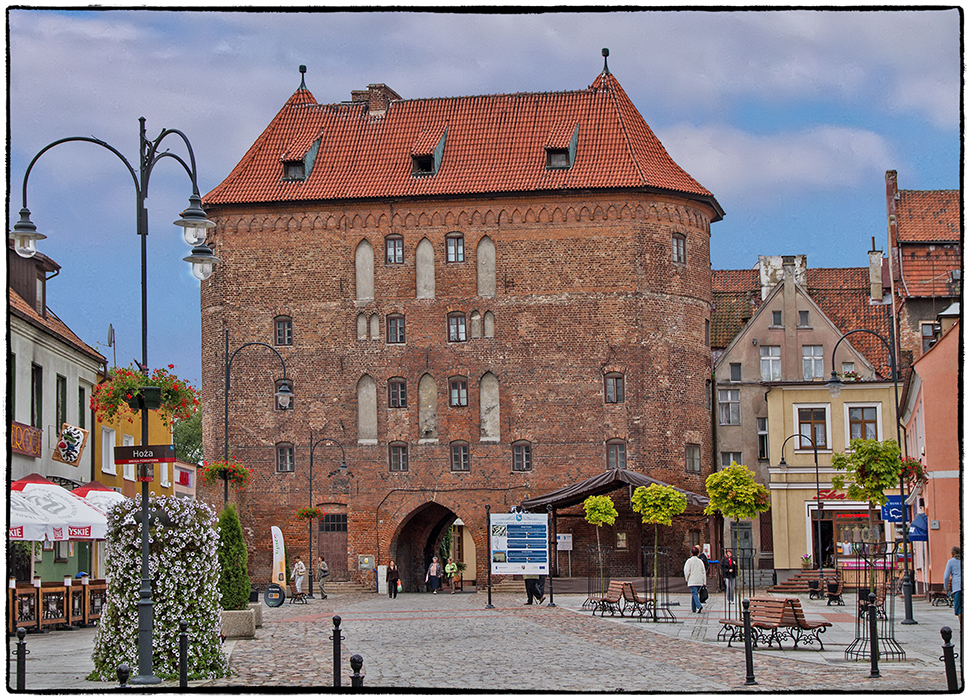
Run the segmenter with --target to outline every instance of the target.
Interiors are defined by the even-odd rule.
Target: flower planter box
[[[257,602],[249,604],[249,609],[254,612],[255,620],[255,626],[257,629],[262,627],[262,602],[258,600]]]
[[[221,614],[221,624],[222,634],[227,638],[254,638],[256,626],[255,618],[256,612],[251,608],[232,611],[223,610]]]

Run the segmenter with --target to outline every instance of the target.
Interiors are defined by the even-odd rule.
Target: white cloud
[[[727,210],[726,200],[735,197],[751,202],[769,201],[784,192],[812,190],[820,192],[856,187],[870,181],[898,162],[885,140],[877,134],[864,130],[828,125],[822,125],[800,131],[758,135],[729,126],[694,127],[683,124],[658,132],[658,136],[676,162],[712,192]]]

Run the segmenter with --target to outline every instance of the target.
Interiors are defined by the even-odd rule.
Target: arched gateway
[[[393,559],[396,563],[401,575],[403,591],[416,592],[425,590],[425,574],[433,556],[437,555],[441,543],[450,530],[452,534],[452,551],[456,560],[466,563],[465,579],[475,578],[477,548],[474,540],[481,538],[480,527],[467,527],[454,511],[439,503],[428,501],[418,506],[401,519],[390,539],[388,551],[379,553],[378,564],[384,564]]]

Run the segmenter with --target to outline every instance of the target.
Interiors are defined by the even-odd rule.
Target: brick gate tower
[[[228,328],[230,352],[248,341],[271,344],[285,360],[295,399],[291,411],[275,410],[272,381],[282,373],[274,353],[253,351],[232,363],[229,420],[230,451],[255,470],[249,487],[233,493],[247,537],[253,582],[268,580],[271,557],[269,527],[280,526],[291,554],[307,557],[309,527],[294,514],[310,504],[309,440],[329,437],[314,449],[312,503],[326,513],[312,547],[327,554],[332,571],[372,582],[374,574],[359,567],[360,555],[397,560],[406,588],[416,589],[441,534],[458,522],[464,535],[464,559],[481,585],[487,568],[486,504],[495,512],[610,468],[627,468],[701,494],[712,463],[709,326],[711,308],[710,225],[724,214],[713,195],[673,162],[606,65],[591,86],[573,91],[404,100],[383,83],[353,92],[351,101],[320,105],[303,82],[223,182],[205,197],[206,212],[218,225],[210,239],[222,265],[202,287],[204,445],[207,458],[223,455],[224,335]],[[223,487],[200,488],[201,497],[221,507]],[[338,470],[342,451],[346,454],[347,475]]]

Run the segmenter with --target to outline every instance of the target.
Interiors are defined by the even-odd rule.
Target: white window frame
[[[761,381],[778,381],[782,379],[781,364],[781,346],[777,345],[764,345],[759,347],[760,371]],[[773,373],[769,372],[769,376],[765,376],[764,364],[767,359],[770,368],[777,367],[777,376],[772,376]],[[778,355],[763,355],[763,351],[767,350],[773,348],[778,350]]]
[[[802,378],[806,381],[812,381],[818,379],[824,379],[824,345],[813,344],[811,345],[802,345]],[[806,362],[810,362],[813,368],[811,377],[806,375]],[[818,373],[815,372],[818,367]],[[814,354],[817,349],[818,353]],[[810,350],[812,354],[808,354]]]
[[[740,465],[743,465],[742,452],[737,452],[726,451],[720,453],[720,463],[721,469],[725,469],[731,465],[732,461]]]
[[[127,481],[135,481],[135,464],[123,464],[123,478]],[[135,442],[134,437],[126,434],[122,434],[122,446],[134,446]]]
[[[831,454],[833,451],[832,412],[830,403],[797,403],[792,405],[793,426],[796,434],[800,434],[798,414],[799,409],[806,409],[825,408],[826,439],[826,447],[821,447],[817,449],[820,454],[826,453]],[[795,439],[795,453],[800,454],[812,454],[814,449],[811,443],[806,443],[806,447],[802,447],[802,439]]]
[[[845,450],[849,451],[849,444],[851,440],[850,432],[849,413],[850,408],[876,408],[876,438],[879,442],[883,440],[883,427],[882,402],[855,402],[853,403],[843,403],[843,413],[845,445]]]
[[[740,394],[740,389],[718,389],[718,415],[719,425],[741,425]],[[727,422],[724,421],[724,407],[727,407]],[[724,395],[727,395],[727,400],[724,400]],[[731,420],[736,417],[736,421]]]
[[[164,462],[159,464],[160,482],[161,487],[169,487],[172,485],[169,479],[169,464]]]
[[[114,459],[115,435],[115,430],[110,428],[102,427],[101,432],[102,461],[101,468],[102,473],[116,475],[117,471]]]
[[[768,426],[768,417],[758,417],[756,420],[758,437],[759,439],[759,460],[770,460],[770,441],[768,438],[769,433]],[[762,442],[765,444],[764,457],[762,457]]]

